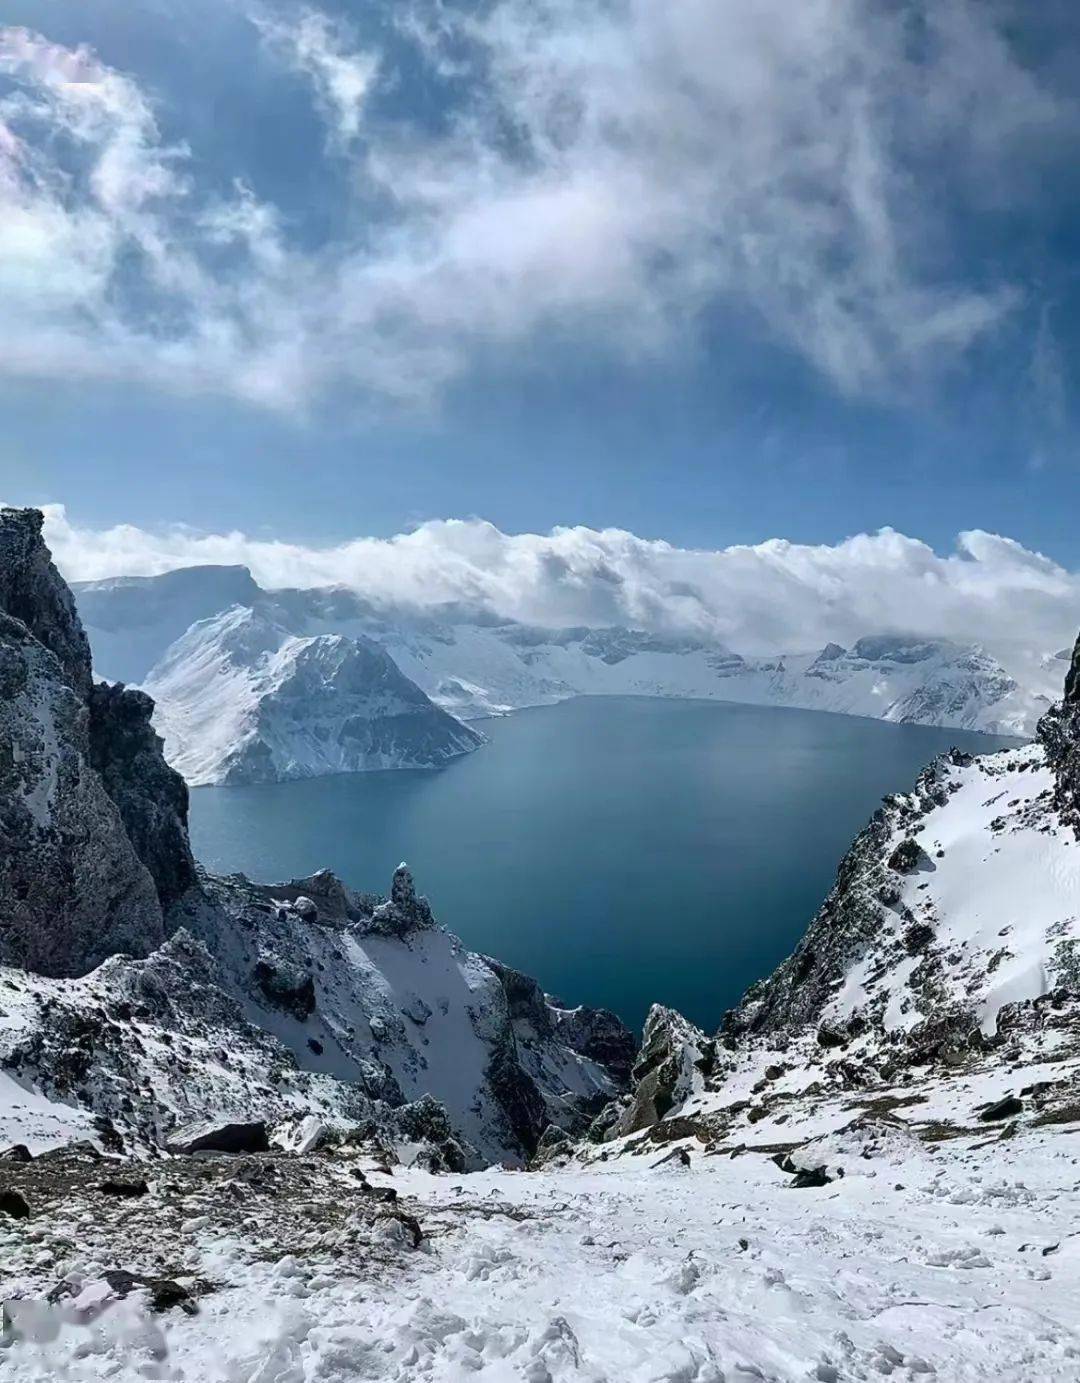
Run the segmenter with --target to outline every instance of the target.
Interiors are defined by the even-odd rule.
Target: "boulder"
[[[924,857],[924,853],[913,837],[906,837],[895,848],[891,853],[888,860],[888,867],[896,873],[907,874],[915,872],[919,867],[921,861]]]
[[[253,979],[264,997],[271,1006],[286,1012],[301,1021],[305,1021],[313,1013],[316,1006],[316,994],[312,975],[299,965],[263,956],[258,960],[253,969]]]
[[[2,1188],[0,1192],[0,1214],[13,1218],[28,1218],[30,1214],[30,1207],[24,1196],[18,1191],[13,1188]]]
[[[187,1289],[172,1279],[139,1275],[122,1269],[105,1271],[102,1277],[116,1296],[125,1297],[134,1291],[143,1290],[147,1293],[151,1310],[156,1313],[162,1313],[177,1306],[188,1315],[195,1315],[199,1311],[196,1303]]]
[[[1014,1117],[1022,1113],[1024,1108],[1022,1099],[1015,1095],[1010,1095],[991,1104],[980,1111],[977,1117],[984,1122],[991,1122]]]
[[[189,1155],[201,1152],[216,1152],[233,1154],[264,1152],[270,1150],[266,1123],[262,1121],[245,1122],[211,1121],[189,1126],[176,1132],[166,1143],[166,1150],[173,1155]]]
[[[99,1183],[98,1190],[103,1194],[123,1198],[137,1198],[147,1194],[149,1190],[148,1182],[140,1178],[119,1178],[105,1180]]]

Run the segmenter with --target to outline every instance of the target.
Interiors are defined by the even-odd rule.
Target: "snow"
[[[0,1150],[21,1144],[35,1154],[58,1146],[72,1139],[95,1137],[92,1115],[84,1109],[50,1100],[30,1086],[15,1079],[10,1073],[0,1070]]]
[[[931,927],[934,951],[942,958],[941,999],[973,1006],[986,1034],[994,1033],[1002,1006],[1043,996],[1058,982],[1064,954],[1080,943],[1080,847],[1069,829],[1062,827],[1051,807],[1053,777],[1038,746],[987,755],[946,771],[947,802],[928,811],[912,836],[924,854],[916,871],[900,879],[900,899],[894,911],[893,936],[904,929],[903,914]],[[916,954],[893,966],[874,986],[879,1003],[885,996],[885,1030],[909,1029],[927,1015],[911,1002],[907,984],[922,961]],[[825,1018],[843,1021],[867,1003],[869,978],[880,958],[876,945],[851,969]],[[889,844],[898,845],[906,833],[901,822]]]
[[[1058,688],[1059,668],[1050,672],[1025,660],[1025,681],[1017,684],[994,659],[973,649],[942,643],[927,645],[925,657],[913,662],[882,655],[872,660],[850,655],[822,662],[818,652],[789,654],[776,658],[741,658],[715,646],[677,644],[667,648],[639,648],[627,638],[616,661],[609,661],[585,638],[569,639],[552,630],[546,641],[517,645],[514,627],[478,628],[457,625],[434,638],[395,629],[382,636],[400,667],[438,702],[466,718],[560,700],[572,695],[640,695],[724,700],[748,704],[785,706],[1023,736],[1028,734]]]
[[[297,637],[268,616],[247,606],[236,606],[191,626],[145,677],[145,688],[157,701],[155,722],[164,739],[167,758],[192,785],[230,781],[286,779],[349,771],[433,766],[479,746],[483,738],[438,708],[368,639],[334,634]]]
[[[398,1168],[391,1181],[418,1215],[427,1238],[414,1253],[389,1221],[381,1241],[392,1258],[357,1276],[340,1271],[331,1251],[265,1261],[256,1243],[197,1231],[184,1270],[218,1283],[196,1316],[150,1316],[138,1297],[109,1304],[87,1325],[46,1307],[0,1355],[10,1381],[159,1378],[194,1383],[346,1383],[357,1379],[558,1383],[706,1383],[936,1377],[958,1383],[1080,1379],[1080,1342],[1074,1312],[1080,1265],[1078,1162],[1075,1138],[1043,1132],[1001,1143],[960,1139],[932,1147],[914,1143],[900,1131],[878,1137],[834,1135],[818,1151],[845,1176],[819,1189],[797,1190],[768,1157],[752,1151],[735,1158],[692,1153],[689,1168],[655,1164],[663,1153],[531,1175],[493,1170],[455,1178]],[[67,1225],[42,1227],[38,1257],[48,1259]],[[64,1264],[34,1269],[22,1257],[15,1277],[27,1287]],[[91,1264],[82,1264],[86,1292],[93,1292]]]

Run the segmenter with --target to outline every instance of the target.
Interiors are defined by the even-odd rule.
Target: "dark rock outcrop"
[[[253,971],[253,977],[264,999],[272,1006],[290,1014],[302,1022],[310,1017],[316,1006],[316,994],[311,973],[294,963],[262,957],[256,964]]]
[[[632,1033],[615,1014],[608,1010],[580,1006],[572,1009],[554,1008],[555,1031],[561,1041],[571,1048],[606,1068],[620,1084],[629,1085],[638,1048],[638,1044]]]
[[[390,897],[387,901],[376,906],[370,919],[363,926],[363,930],[369,934],[391,936],[401,938],[414,931],[434,928],[435,922],[430,905],[425,897],[417,895],[412,875],[406,864],[402,862],[394,872]]]
[[[89,696],[91,762],[119,810],[126,832],[138,855],[152,875],[163,909],[170,906],[195,882],[195,869],[188,838],[188,790],[183,778],[164,761],[161,739],[150,725],[155,703],[144,692],[99,682]]]
[[[37,509],[2,509],[0,513],[0,609],[27,627],[34,637],[54,654],[61,666],[64,678],[78,696],[84,700],[88,697],[92,683],[90,646],[77,613],[71,591],[56,570],[42,536],[43,514]]]
[[[641,1050],[632,1073],[634,1085],[629,1103],[609,1132],[608,1137],[619,1137],[654,1125],[692,1092],[696,1082],[712,1072],[716,1059],[715,1043],[677,1012],[655,1004],[647,1015]]]
[[[1065,681],[1063,701],[1044,714],[1038,725],[1036,735],[1056,776],[1055,806],[1080,839],[1080,637],[1073,649]]]
[[[0,612],[0,961],[56,976],[81,975],[121,950],[143,956],[164,939],[164,922],[153,879],[136,854],[116,807],[90,763],[89,714],[85,703],[72,688],[57,657],[18,620]]]
[[[622,1087],[628,1085],[637,1050],[637,1043],[630,1031],[615,1014],[608,1010],[581,1006],[570,1008],[545,993],[535,979],[489,956],[484,956],[485,962],[498,976],[506,997],[511,1020],[520,1039],[528,1041],[532,1037],[557,1040],[573,1051],[603,1066]]]
[[[90,649],[70,595],[42,539],[42,515],[37,510],[0,510],[0,960],[54,975],[81,975],[119,951],[144,956],[165,938],[164,910],[195,878],[186,831],[187,789],[162,759],[160,743],[149,724],[152,702],[140,693],[92,684]]]
[[[266,1152],[269,1148],[267,1125],[261,1121],[248,1122],[207,1122],[177,1131],[166,1145],[168,1151],[175,1155],[189,1155],[200,1152],[216,1152],[232,1154]]]

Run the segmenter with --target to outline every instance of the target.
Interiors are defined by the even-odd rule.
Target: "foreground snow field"
[[[1080,1378],[1076,1301],[1080,1269],[1080,1141],[1052,1127],[1003,1141],[995,1132],[925,1145],[897,1126],[832,1139],[831,1166],[847,1173],[826,1185],[801,1189],[759,1150],[692,1154],[688,1169],[655,1145],[647,1155],[544,1173],[485,1172],[452,1178],[396,1168],[392,1176],[371,1171],[372,1184],[397,1187],[425,1235],[418,1249],[397,1220],[357,1231],[349,1216],[299,1251],[285,1252],[255,1212],[242,1235],[222,1235],[206,1213],[189,1215],[180,1263],[187,1277],[214,1282],[197,1315],[152,1315],[138,1291],[120,1301],[98,1287],[41,1312],[24,1337],[0,1350],[0,1373],[14,1381],[148,1378],[199,1383],[349,1383],[360,1379],[628,1383],[875,1379],[1068,1380]],[[26,1290],[39,1290],[67,1273],[93,1280],[111,1259],[77,1247],[88,1212],[76,1201],[27,1239],[0,1230],[0,1254]],[[347,1198],[358,1198],[347,1160],[329,1158],[318,1171]],[[272,1212],[303,1231],[306,1206],[291,1203]],[[151,1171],[149,1197],[167,1196],[168,1166]],[[94,1318],[77,1325],[78,1306]]]

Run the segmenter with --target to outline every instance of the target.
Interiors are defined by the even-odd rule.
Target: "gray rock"
[[[363,931],[368,934],[394,936],[401,938],[417,930],[431,929],[436,925],[428,899],[417,895],[412,875],[406,864],[402,862],[394,872],[390,897],[387,901],[375,907],[369,920],[360,924]]]
[[[282,1010],[304,1022],[314,1012],[316,1005],[316,994],[312,975],[302,967],[293,963],[263,956],[257,961],[253,971],[253,977],[264,998],[274,1007]]]
[[[197,1314],[198,1307],[188,1290],[172,1279],[139,1275],[119,1268],[103,1273],[103,1279],[117,1296],[125,1297],[133,1291],[147,1291],[151,1311],[161,1313],[177,1307],[189,1315]]]
[[[655,1004],[647,1016],[641,1050],[632,1073],[633,1087],[629,1103],[610,1132],[610,1137],[619,1137],[652,1126],[662,1119],[692,1092],[696,1075],[704,1076],[712,1069],[716,1059],[715,1043],[674,1010]]]
[[[0,960],[53,975],[80,975],[119,951],[143,956],[165,938],[164,909],[193,884],[195,875],[187,838],[187,789],[162,758],[160,742],[149,725],[153,704],[143,693],[92,683],[89,646],[72,599],[42,539],[42,515],[36,510],[1,510],[0,515]]]
[[[980,1111],[978,1117],[982,1122],[991,1122],[1014,1117],[1023,1112],[1023,1102],[1018,1096],[1009,1095],[991,1104]]]
[[[90,762],[89,714],[85,703],[69,683],[60,661],[20,621],[0,612],[0,961],[56,976],[82,975],[118,951],[144,956],[164,939],[164,922],[154,880],[137,855],[116,806]]]
[[[108,793],[116,804],[134,849],[153,877],[161,905],[166,910],[195,883],[195,869],[188,838],[188,789],[182,777],[166,764],[161,740],[150,724],[155,703],[142,691],[101,683],[90,692],[90,759]]]
[[[36,639],[52,652],[60,663],[63,678],[77,695],[84,700],[88,697],[92,683],[90,646],[78,616],[72,594],[52,563],[51,555],[42,538],[43,516],[40,510],[0,508],[0,608],[27,627]]]
[[[166,1150],[175,1155],[189,1155],[200,1152],[217,1152],[234,1154],[264,1152],[270,1150],[266,1123],[262,1121],[246,1122],[214,1122],[210,1121],[193,1125],[178,1131],[166,1142]]]
[[[0,1189],[0,1214],[15,1218],[28,1218],[30,1214],[30,1207],[24,1196],[13,1188]]]

